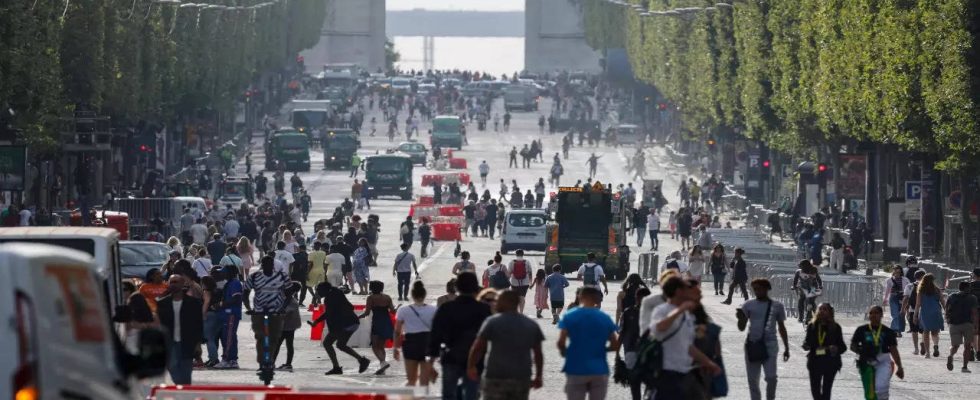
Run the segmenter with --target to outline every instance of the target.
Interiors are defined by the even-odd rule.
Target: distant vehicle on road
[[[352,129],[329,129],[324,132],[321,140],[321,144],[324,154],[324,160],[325,168],[349,169],[351,166],[351,161],[353,157],[360,145],[360,141],[357,134]]]
[[[637,125],[629,124],[620,124],[615,127],[616,143],[619,145],[632,145],[641,142],[640,133],[640,129]]]
[[[407,142],[403,142],[397,147],[396,151],[407,156],[412,160],[413,164],[425,165],[427,160],[428,150],[424,145],[413,140]]]
[[[368,156],[365,161],[365,181],[364,185],[368,188],[371,198],[376,198],[380,196],[397,196],[404,200],[412,199],[413,187],[413,164],[410,158],[404,155],[388,154]]]
[[[253,183],[247,178],[243,177],[226,177],[218,183],[214,197],[219,207],[230,205],[237,209],[242,204],[253,204],[255,199]]]
[[[455,148],[458,150],[462,150],[463,140],[461,130],[462,123],[459,117],[455,116],[437,116],[432,121],[433,126],[431,130],[430,143],[431,147],[450,148]]]
[[[623,279],[628,272],[628,265],[622,265],[618,256],[620,246],[626,243],[626,208],[619,193],[614,193],[597,181],[594,186],[588,189],[578,186],[559,188],[555,213],[555,224],[548,228],[549,236],[545,259],[545,265],[561,264],[563,273],[575,272],[586,259],[586,255],[591,252],[596,254],[599,264],[603,266],[606,276],[612,279]]]
[[[170,251],[170,247],[165,244],[151,241],[122,241],[120,244],[120,261],[123,279],[145,279],[147,271],[153,268],[159,268],[165,264],[168,260]]]
[[[527,251],[544,251],[547,247],[547,226],[548,214],[546,210],[538,209],[514,209],[506,212],[503,227],[500,233],[501,241],[501,253],[506,254],[511,250],[521,249]]]
[[[285,171],[310,171],[310,140],[307,135],[296,130],[291,127],[285,127],[278,130],[271,135],[265,144],[265,153],[266,157],[265,170],[276,170],[278,164],[283,166]]]
[[[504,106],[506,111],[516,110],[533,111],[538,110],[538,96],[537,91],[534,87],[522,84],[511,84],[504,89]]]

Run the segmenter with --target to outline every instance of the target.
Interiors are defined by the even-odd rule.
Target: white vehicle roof
[[[637,125],[633,124],[620,124],[615,127],[618,129],[638,129],[639,127]]]
[[[505,213],[507,214],[547,214],[547,211],[543,209],[533,209],[521,208],[523,209],[518,209],[509,210]]]

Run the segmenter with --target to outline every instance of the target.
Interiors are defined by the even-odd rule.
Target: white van
[[[100,287],[108,301],[107,310],[115,310],[117,306],[123,304],[120,285],[123,278],[120,260],[119,239],[119,233],[115,229],[92,227],[17,227],[0,229],[0,243],[16,242],[39,243],[57,246],[82,252],[93,258],[100,278]]]
[[[533,250],[542,251],[546,250],[547,243],[546,226],[548,215],[546,211],[541,209],[515,209],[506,212],[503,227],[500,234],[501,240],[501,253],[506,255],[509,250],[521,249],[526,251]]]
[[[111,323],[96,266],[92,257],[78,250],[35,243],[10,243],[0,245],[0,297],[0,316],[5,322],[0,345],[0,365],[0,397],[15,399],[140,399],[140,387],[138,379],[163,374],[166,358],[166,336],[159,330],[142,331],[139,335],[140,356],[133,356],[125,351]]]

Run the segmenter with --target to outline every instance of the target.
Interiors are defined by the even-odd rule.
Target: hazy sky
[[[386,0],[386,6],[387,10],[402,10],[420,8],[436,10],[476,10],[509,11],[513,10],[520,11],[524,11],[525,0]]]

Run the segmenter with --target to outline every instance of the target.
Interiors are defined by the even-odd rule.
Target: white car
[[[547,244],[547,225],[548,215],[546,211],[541,209],[515,209],[506,212],[502,229],[500,233],[501,241],[501,253],[506,255],[509,250],[521,249],[527,251],[535,250],[540,251],[546,250]]]

